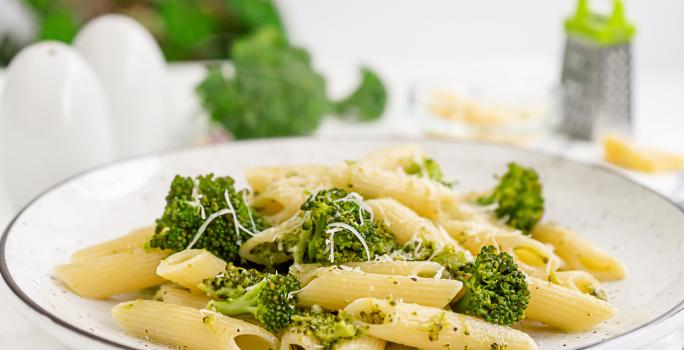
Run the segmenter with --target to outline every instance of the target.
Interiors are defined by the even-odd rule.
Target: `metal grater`
[[[631,106],[631,40],[635,31],[634,26],[625,20],[623,7],[621,0],[615,0],[613,4],[613,12],[609,17],[590,13],[587,0],[580,0],[575,15],[567,20],[565,26],[567,37],[563,61],[561,80],[562,100],[562,118],[560,130],[573,138],[592,139],[604,132],[609,131],[629,134],[632,125]]]

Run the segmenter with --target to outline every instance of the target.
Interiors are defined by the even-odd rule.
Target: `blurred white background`
[[[472,82],[491,80],[504,84],[533,90],[552,89],[559,81],[564,40],[563,20],[574,12],[576,1],[521,0],[517,1],[415,0],[278,0],[286,18],[287,28],[296,42],[307,47],[317,62],[331,77],[332,91],[346,91],[354,83],[356,65],[366,63],[381,71],[391,83],[392,99],[386,119],[407,117],[406,101],[411,82],[424,77],[446,75]],[[676,0],[644,1],[625,0],[626,17],[638,27],[633,46],[633,101],[637,140],[666,148],[684,151],[681,135],[684,130],[684,16],[684,2]],[[613,4],[608,0],[592,0],[590,5],[607,14]]]

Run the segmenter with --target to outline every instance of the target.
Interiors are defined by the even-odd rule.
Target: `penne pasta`
[[[294,233],[300,229],[304,220],[299,216],[293,216],[278,225],[274,226],[263,231],[245,241],[240,247],[239,253],[242,258],[255,263],[263,265],[271,266],[285,262],[291,259],[289,255],[293,252],[285,252],[281,242],[288,234]],[[260,254],[265,251],[269,254]]]
[[[327,178],[323,178],[312,176],[303,176],[299,177],[283,178],[273,183],[266,187],[261,191],[255,193],[253,197],[252,205],[259,209],[269,223],[273,224],[277,224],[296,214],[309,195],[321,188],[330,186]]]
[[[145,243],[154,233],[155,226],[146,226],[132,231],[128,234],[119,238],[105,242],[89,247],[80,250],[72,254],[72,262],[81,261],[89,258],[119,253],[129,251],[138,248],[144,248]]]
[[[383,299],[363,298],[355,301],[344,309],[360,320],[368,330],[369,335],[380,339],[421,349],[456,349],[489,350],[493,349],[524,350],[536,349],[536,343],[525,333],[508,327],[492,324],[477,318],[448,311],[438,308],[430,307],[398,301],[391,301]]]
[[[623,279],[627,275],[627,271],[624,265],[616,258],[612,256],[572,230],[561,227],[555,224],[542,223],[535,226],[532,232],[532,237],[535,239],[553,246],[556,254],[562,258],[566,263],[569,269],[578,270],[584,270],[590,273],[598,279],[602,281],[610,281]]]
[[[406,169],[410,167],[415,163],[420,163],[426,156],[424,152],[418,147],[412,144],[404,144],[396,146],[392,146],[380,149],[370,153],[359,161],[369,166],[376,167],[381,169],[393,171]]]
[[[205,308],[208,303],[211,299],[206,296],[190,292],[189,290],[175,284],[163,284],[159,289],[154,296],[154,300],[169,303],[201,309]]]
[[[386,345],[386,341],[378,338],[367,336],[362,336],[362,337],[355,339],[347,341],[341,342],[335,345],[334,350],[384,350]]]
[[[434,277],[439,271],[443,269],[442,265],[431,261],[372,261],[368,262],[352,262],[344,264],[352,268],[357,268],[361,271],[369,273],[388,275],[413,276],[428,277]]]
[[[311,273],[315,276],[297,293],[298,303],[301,306],[319,305],[327,310],[337,310],[343,308],[354,300],[364,297],[389,298],[419,303],[424,305],[442,308],[449,304],[456,296],[462,287],[462,283],[456,280],[376,274],[333,267],[334,268],[321,268]]]
[[[282,165],[280,166],[270,166],[251,168],[247,169],[245,174],[248,183],[254,192],[259,193],[264,191],[275,182],[283,179],[303,177],[307,177],[318,178],[320,182],[324,182],[329,175],[332,167],[324,165]]]
[[[386,346],[385,350],[418,350],[416,347],[400,344],[389,342],[388,342]]]
[[[559,271],[555,273],[555,281],[552,277],[551,282],[555,283],[561,286],[571,289],[606,300],[607,298],[605,291],[603,290],[599,281],[592,275],[585,271]]]
[[[445,270],[439,263],[428,261],[397,261],[379,261],[357,262],[349,262],[340,266],[341,269],[352,270],[362,272],[385,275],[393,275],[423,277],[434,277]],[[317,277],[320,273],[326,269],[319,264],[294,264],[290,266],[289,273],[299,279],[302,286],[306,286],[310,281]]]
[[[225,270],[226,262],[207,251],[202,249],[190,249],[181,251],[170,256],[161,261],[156,270],[157,275],[175,283],[195,293],[201,293],[197,286],[205,279],[214,277],[221,272]]]
[[[457,209],[456,195],[447,187],[439,183],[427,179],[372,167],[360,163],[348,162],[341,165],[334,170],[331,179],[333,185],[348,190],[357,192],[365,197],[374,198],[390,197],[413,210],[420,215],[432,219],[439,217],[442,213],[447,213]]]
[[[211,311],[156,301],[140,300],[119,303],[112,310],[112,314],[121,328],[131,335],[150,340],[174,347],[195,350],[261,350],[276,349],[279,345],[278,339],[272,334],[258,326]]]
[[[561,267],[562,261],[553,251],[551,248],[540,242],[521,234],[498,229],[490,225],[473,222],[466,222],[450,221],[447,227],[448,232],[467,249],[474,254],[478,254],[482,247],[489,245],[494,246],[503,252],[509,253],[514,258],[520,269],[531,276],[544,279],[548,279],[550,274]]]
[[[422,237],[422,238],[435,243],[440,247],[449,245],[455,247],[459,250],[464,250],[445,230],[429,220],[419,216],[416,212],[406,206],[391,198],[382,198],[365,201],[373,211],[375,221],[385,224],[395,235],[398,243],[403,244],[417,237]]]
[[[56,267],[56,277],[77,294],[84,297],[96,299],[104,299],[117,294],[134,291],[162,284],[164,280],[156,274],[156,269],[162,259],[168,256],[168,252],[157,250],[133,249],[135,250],[108,255],[98,256]]]
[[[305,334],[298,332],[292,328],[289,328],[283,331],[280,340],[281,344],[280,346],[280,350],[290,350],[294,349],[309,350],[318,350],[322,347],[318,341],[314,338]]]
[[[616,312],[615,308],[607,302],[596,297],[546,281],[532,277],[527,278],[530,295],[530,300],[524,316],[532,320],[539,321],[556,328],[567,331],[580,331],[590,329],[612,317]]]

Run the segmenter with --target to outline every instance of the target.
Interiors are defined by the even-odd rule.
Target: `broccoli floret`
[[[208,307],[225,315],[230,316],[244,314],[251,314],[269,330],[275,332],[290,324],[295,311],[296,299],[294,292],[300,289],[300,283],[295,277],[289,274],[284,275],[280,274],[262,273],[255,270],[248,270],[237,268],[229,268],[211,280],[203,281],[200,288],[207,291],[207,295],[220,298],[211,301]],[[228,296],[225,300],[220,296]],[[259,281],[253,282],[260,277]]]
[[[452,246],[446,246],[432,256],[430,260],[438,263],[443,266],[446,270],[452,276],[456,276],[458,272],[468,261],[468,256],[462,251],[458,251]]]
[[[253,234],[265,228],[264,222],[257,212],[245,202],[242,191],[236,191],[234,187],[234,180],[229,177],[215,177],[211,174],[195,178],[176,176],[173,180],[166,198],[166,206],[161,217],[156,220],[155,233],[147,243],[147,247],[166,249],[176,252],[186,249],[194,242],[191,248],[202,248],[227,261],[235,261],[239,259],[238,251],[240,242],[250,236],[247,230]],[[239,223],[237,230],[235,221]]]
[[[206,77],[197,87],[196,91],[212,120],[218,122],[237,139],[302,135],[308,135],[317,129],[326,115],[334,111],[335,103],[328,100],[325,78],[312,67],[310,55],[305,49],[293,46],[287,39],[283,33],[272,26],[265,26],[251,35],[235,41],[232,46],[231,60],[234,73],[226,77],[219,66],[210,66]],[[385,106],[384,89],[377,76],[365,69],[363,82],[351,97],[339,103],[341,111],[346,112],[356,111],[361,118],[374,118],[380,115]]]
[[[542,217],[544,210],[544,200],[542,196],[542,186],[535,170],[523,167],[515,163],[508,163],[508,172],[500,178],[500,182],[489,196],[485,196],[478,199],[478,203],[484,205],[490,205],[496,203],[497,207],[495,213],[497,217],[505,220],[508,225],[527,234]]]
[[[235,41],[232,47],[232,60],[234,72],[230,77],[226,77],[219,66],[211,66],[206,78],[197,88],[197,92],[212,119],[222,125],[237,139],[311,134],[319,126],[325,114],[330,108],[326,93],[325,79],[313,69],[309,55],[306,50],[291,45],[281,32],[269,26],[263,28],[249,36]]]
[[[500,253],[492,246],[485,246],[481,250],[476,259],[461,266],[454,274],[455,278],[463,282],[465,290],[463,297],[451,305],[453,310],[478,317],[490,322],[502,325],[510,325],[522,319],[530,297],[525,275],[519,270],[513,259],[509,254],[504,252]]]
[[[348,119],[354,119],[364,121],[370,121],[378,119],[382,114],[386,105],[387,97],[386,89],[378,75],[370,69],[364,67],[362,70],[362,79],[360,84],[356,90],[348,97],[334,104],[334,109],[337,113],[338,117]]]
[[[305,220],[301,228],[295,253],[295,262],[303,263],[339,264],[356,261],[364,261],[372,259],[379,255],[388,254],[397,248],[395,237],[384,225],[373,222],[370,208],[365,207],[360,196],[355,193],[348,193],[341,189],[330,189],[315,193],[300,207],[304,213]]]
[[[420,160],[415,160],[410,163],[403,169],[406,174],[413,175],[433,180],[447,187],[453,187],[455,183],[453,181],[449,181],[445,180],[441,167],[438,162],[433,159],[429,158],[424,158]]]
[[[231,262],[226,267],[224,272],[222,272],[213,278],[206,279],[197,287],[206,293],[211,299],[227,299],[240,297],[246,292],[247,288],[260,282],[268,275],[255,269],[248,269],[234,266]]]
[[[332,312],[323,311],[319,308],[313,308],[310,310],[299,310],[292,318],[292,327],[297,332],[314,338],[318,340],[324,350],[332,349],[340,341],[352,340],[362,335],[361,329],[355,325],[353,317],[344,311]]]

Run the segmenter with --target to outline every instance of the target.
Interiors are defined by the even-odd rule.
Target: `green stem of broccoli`
[[[470,301],[472,293],[471,294],[470,289],[464,287],[465,292],[459,300],[452,304],[451,305],[452,310],[459,313],[466,313],[470,309],[471,305]]]
[[[211,304],[215,310],[227,316],[243,314],[255,314],[257,310],[257,301],[260,291],[260,285],[240,297],[229,301],[212,301]]]

